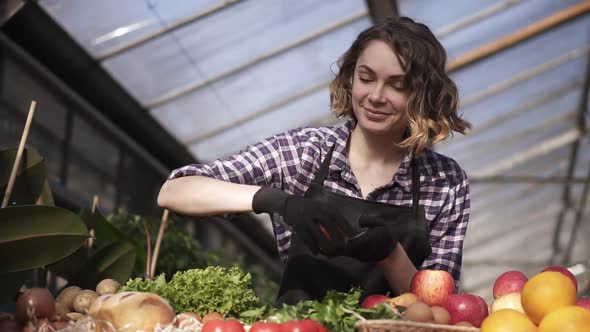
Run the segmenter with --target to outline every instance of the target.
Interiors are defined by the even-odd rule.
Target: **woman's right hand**
[[[321,252],[328,255],[332,255],[346,245],[347,239],[354,235],[354,231],[343,216],[341,214],[319,202],[303,197],[288,194],[278,189],[270,188],[262,188],[254,195],[252,204],[254,212],[258,213],[265,212],[270,214],[277,213],[283,217],[284,222],[292,227],[294,232],[299,239],[305,243],[314,254]]]

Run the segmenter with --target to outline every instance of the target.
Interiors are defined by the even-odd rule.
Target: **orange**
[[[576,306],[566,306],[553,311],[544,317],[539,326],[539,332],[561,332],[565,331],[570,332],[590,332],[590,310]]]
[[[518,311],[511,309],[501,309],[494,312],[487,317],[482,323],[480,328],[480,332],[507,332],[511,331],[526,332],[536,332],[538,327],[524,314]]]
[[[565,306],[574,305],[576,302],[576,290],[573,284],[569,278],[560,272],[547,271],[539,273],[527,281],[522,290],[521,296],[522,306],[525,312],[528,316],[535,324],[539,324],[544,316],[555,310]]]

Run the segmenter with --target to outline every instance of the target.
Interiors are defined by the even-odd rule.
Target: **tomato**
[[[320,330],[318,326],[320,324],[310,319],[304,319],[306,320],[292,321],[288,321],[281,324],[281,332],[319,332]]]
[[[201,332],[245,332],[243,325],[237,320],[233,319],[223,320],[214,319],[206,322],[203,326]]]
[[[277,323],[269,322],[258,322],[254,324],[250,328],[249,332],[281,332],[281,325]]]

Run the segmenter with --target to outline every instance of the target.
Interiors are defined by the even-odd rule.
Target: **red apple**
[[[442,270],[433,270],[425,269],[417,272],[413,277],[411,281],[411,292],[417,296],[419,300],[431,306],[442,306],[446,298],[455,292],[455,283],[453,278],[449,272]]]
[[[502,296],[496,299],[494,299],[490,307],[490,312],[495,312],[504,309],[510,309],[518,311],[522,313],[526,313],[525,312],[522,306],[521,293],[510,293]]]
[[[494,300],[504,295],[511,293],[520,293],[528,279],[522,272],[518,271],[508,271],[501,274],[495,281],[493,287],[493,294]]]
[[[471,294],[451,294],[446,300],[442,306],[451,314],[451,326],[459,322],[463,321],[471,323],[474,327],[479,327],[484,319],[488,316],[488,311],[487,304],[478,296]]]
[[[361,307],[364,308],[371,308],[377,305],[390,299],[389,297],[381,294],[374,294],[367,296],[362,302]]]
[[[489,312],[489,307],[487,303],[481,296],[475,295],[475,296],[477,299],[480,306],[480,312],[484,312],[486,317],[488,316]]]
[[[561,266],[551,266],[546,268],[541,272],[550,271],[552,271],[559,272],[565,275],[571,279],[574,284],[577,293],[578,287],[578,283],[577,279],[574,274],[565,267]]]
[[[590,298],[581,298],[576,301],[576,305],[582,307],[583,307],[590,310]]]

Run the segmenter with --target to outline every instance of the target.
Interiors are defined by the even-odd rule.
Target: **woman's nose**
[[[383,92],[383,88],[379,86],[376,87],[370,92],[368,96],[370,102],[375,103],[381,103],[385,102],[385,98]]]

